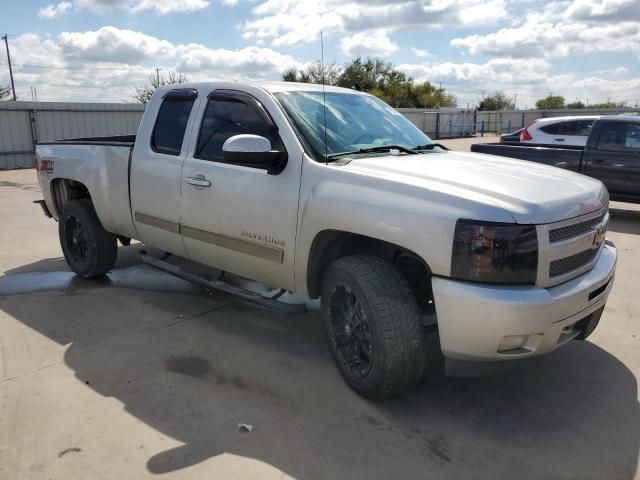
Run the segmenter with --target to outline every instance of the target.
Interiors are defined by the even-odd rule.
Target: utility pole
[[[7,58],[10,76],[11,85],[13,96],[13,100],[15,101],[17,100],[16,96],[14,80],[13,75],[10,55],[8,41],[8,37],[6,34],[1,38],[5,42]]]
[[[518,94],[516,93],[514,93],[514,110],[517,110],[517,98]]]
[[[157,66],[156,68],[156,73],[157,83],[157,87],[161,86],[160,85],[160,79],[159,70],[160,70]]]

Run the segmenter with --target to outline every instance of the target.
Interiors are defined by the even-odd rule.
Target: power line
[[[47,69],[64,70],[76,70],[99,71],[154,71],[158,67],[91,67],[69,66],[38,65],[32,64],[11,64],[15,67],[24,68]],[[0,65],[5,66],[8,64],[0,62]],[[159,67],[161,70],[166,68]]]

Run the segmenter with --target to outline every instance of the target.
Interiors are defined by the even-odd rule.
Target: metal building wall
[[[530,110],[477,111],[468,109],[446,108],[435,110],[428,110],[416,108],[401,108],[397,110],[424,132],[432,138],[448,138],[478,134],[482,131],[489,133],[503,133],[517,130],[540,118],[563,116],[599,115],[640,114],[640,109],[632,108],[600,109],[588,109]]]
[[[145,107],[137,104],[64,103],[60,102],[6,102],[0,102],[0,169],[29,168],[33,165],[34,145],[39,141],[49,141],[68,138],[135,134]],[[482,131],[497,133],[516,130],[538,118],[554,116],[599,114],[612,115],[623,113],[640,113],[640,109],[612,109],[550,110],[480,111],[452,108],[429,110],[414,108],[401,108],[397,110],[424,132],[433,138],[441,138],[473,135]]]
[[[8,102],[0,102],[0,169],[28,168],[33,165],[34,146],[37,142],[79,137],[136,134],[145,106],[136,104],[108,104],[45,102]]]

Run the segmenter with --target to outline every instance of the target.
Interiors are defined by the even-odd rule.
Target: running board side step
[[[193,283],[240,298],[246,301],[277,312],[292,314],[305,314],[307,309],[305,304],[287,304],[252,291],[244,289],[216,280],[209,280],[192,273],[186,272],[179,267],[162,260],[157,259],[148,255],[141,255],[141,261],[150,266],[187,281]]]

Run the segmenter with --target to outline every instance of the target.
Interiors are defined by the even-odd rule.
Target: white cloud
[[[580,101],[595,103],[611,100],[620,101],[640,99],[640,78],[629,78],[628,69],[601,70],[586,75],[570,74],[554,75],[552,64],[543,59],[521,59],[499,58],[490,60],[485,63],[455,63],[451,62],[420,64],[399,64],[398,69],[411,76],[418,82],[427,81],[437,85],[441,82],[448,92],[456,96],[459,106],[478,104],[484,91],[487,96],[497,90],[512,97],[517,94],[517,105],[533,107],[536,100],[545,96],[550,92],[564,96],[568,101],[572,101],[577,97]]]
[[[636,0],[561,0],[548,2],[544,7],[538,4],[526,11],[522,17],[514,17],[514,26],[486,34],[477,34],[452,39],[451,45],[465,49],[472,54],[482,54],[495,56],[561,58],[577,53],[600,52],[640,52],[640,6]]]
[[[95,31],[77,32],[64,32],[56,37],[25,34],[15,38],[12,42],[12,56],[16,65],[15,72],[17,87],[23,99],[30,98],[29,86],[36,86],[40,100],[68,100],[70,86],[74,87],[74,101],[120,101],[130,99],[135,86],[145,83],[158,65],[165,69],[187,73],[190,80],[199,81],[230,79],[250,79],[279,80],[283,71],[291,67],[304,68],[305,64],[292,57],[268,48],[250,46],[234,50],[221,48],[215,49],[199,44],[177,44],[139,32],[108,26]],[[54,67],[45,70],[40,66]]]
[[[424,58],[433,56],[428,50],[420,49],[415,47],[411,47],[411,50],[413,54],[417,57]]]
[[[305,1],[284,0],[264,0],[252,9],[255,19],[248,21],[244,24],[244,38],[270,38],[273,45],[294,45],[316,41],[321,30],[327,33],[338,32],[347,32],[353,35],[359,32],[379,30],[383,29],[390,32],[405,29],[434,29],[454,26],[491,25],[507,16],[504,0],[439,0],[428,2],[421,0],[324,0]]]
[[[567,19],[579,20],[602,21],[627,21],[631,20],[640,21],[640,7],[637,0],[573,0],[564,12],[563,17]]]
[[[362,32],[342,38],[340,42],[340,48],[346,54],[354,56],[356,55],[369,56],[386,56],[398,50],[398,45],[390,40],[384,31],[376,31],[372,32]]]
[[[66,13],[72,9],[73,5],[71,2],[63,1],[56,4],[51,4],[41,8],[38,13],[38,16],[44,18],[53,18]]]
[[[133,12],[138,12],[146,10],[154,10],[161,14],[165,14],[173,12],[182,13],[195,11],[207,8],[210,4],[209,0],[137,0],[131,4],[130,7]]]
[[[49,5],[40,9],[39,16],[44,17],[51,18],[71,11],[73,7],[80,9],[87,9],[102,12],[115,8],[123,8],[133,13],[150,10],[163,14],[174,12],[190,12],[207,8],[210,4],[210,0],[74,0],[73,3],[66,1],[61,2],[56,5]],[[237,0],[223,0],[223,3],[231,5],[237,3]]]
[[[553,23],[547,22],[539,23],[536,18],[529,18],[523,25],[513,28],[505,28],[493,33],[485,35],[473,35],[462,38],[456,38],[451,41],[451,45],[464,48],[473,54],[480,53],[490,55],[517,57],[533,57],[556,58],[565,57],[574,53],[582,53],[598,51],[640,51],[640,22],[624,22],[599,25],[591,25],[584,23]]]
[[[170,57],[174,54],[176,48],[171,42],[130,30],[120,29],[110,26],[106,26],[96,31],[76,32],[63,32],[58,38],[58,43],[62,49],[64,55],[69,59],[78,59],[91,62],[107,62],[111,61],[126,62],[137,62],[148,59]]]

